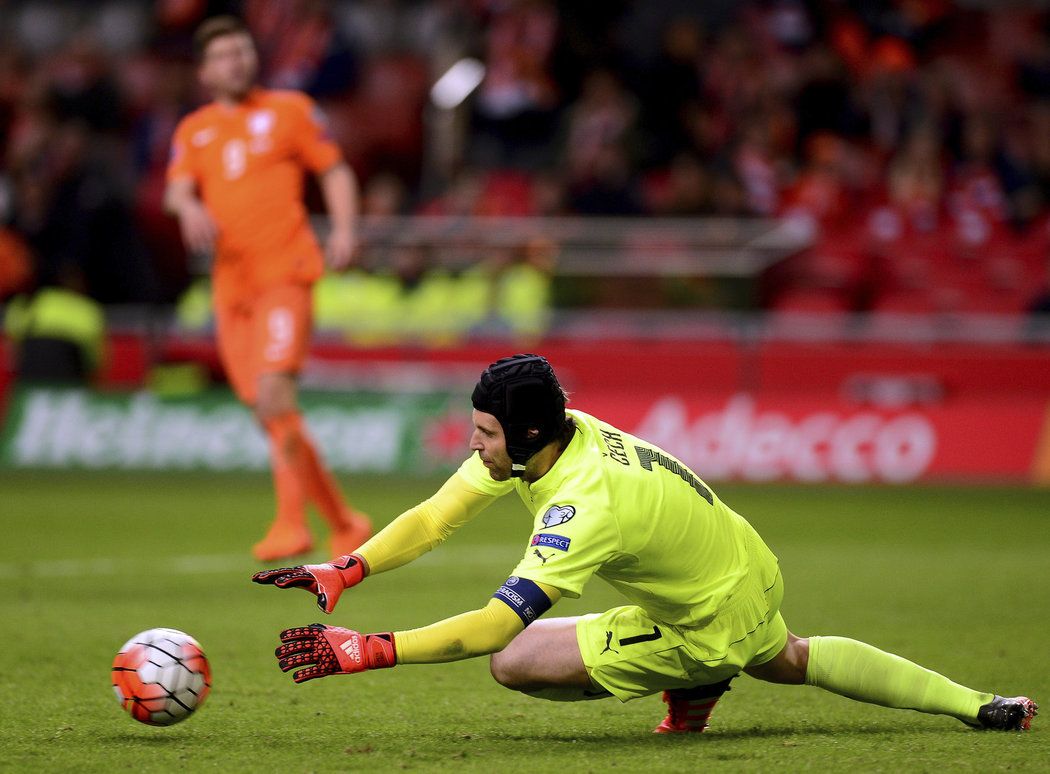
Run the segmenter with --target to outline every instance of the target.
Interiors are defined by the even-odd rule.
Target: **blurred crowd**
[[[72,288],[104,303],[133,301],[172,302],[184,292],[194,272],[160,203],[170,135],[180,117],[202,102],[189,45],[194,27],[209,14],[235,12],[245,17],[262,51],[264,85],[304,89],[322,103],[338,141],[362,182],[365,214],[793,217],[808,222],[816,236],[813,248],[781,265],[767,279],[763,304],[776,309],[1016,312],[1048,304],[1050,213],[1050,14],[1017,4],[989,11],[948,0],[754,0],[742,2],[535,0],[159,0],[96,3],[0,2],[0,298],[38,285]],[[429,87],[453,63],[469,55],[485,63],[485,75],[475,92],[454,109],[429,104]],[[355,276],[413,293],[422,283],[412,262],[374,255]],[[531,267],[530,282],[548,269],[522,255],[486,266],[488,309],[499,309],[499,283],[512,268]]]

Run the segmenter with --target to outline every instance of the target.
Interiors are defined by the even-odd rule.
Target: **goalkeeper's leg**
[[[911,709],[927,713],[953,716],[970,725],[978,725],[978,711],[995,698],[993,694],[979,692],[958,684],[941,675],[900,657],[855,640],[839,637],[821,637],[799,638],[789,633],[786,646],[769,662],[747,667],[745,671],[751,676],[776,683],[809,684],[857,700],[889,707]]]
[[[576,635],[577,617],[536,620],[531,624],[502,651],[491,655],[490,670],[494,679],[503,686],[537,698],[559,701],[582,701],[612,696],[609,692],[592,682],[583,661]]]

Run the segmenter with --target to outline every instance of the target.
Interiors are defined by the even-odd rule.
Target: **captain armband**
[[[537,584],[530,580],[511,575],[504,583],[492,596],[500,600],[509,606],[519,617],[526,627],[552,607],[552,602]]]

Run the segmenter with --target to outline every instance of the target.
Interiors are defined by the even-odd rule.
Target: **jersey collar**
[[[241,104],[245,107],[249,108],[256,107],[263,97],[264,91],[261,86],[253,86],[247,94]]]
[[[253,109],[257,107],[264,94],[264,90],[259,86],[253,86],[244,97],[243,99],[235,103],[228,105],[217,102],[214,103],[221,109],[224,114],[232,116],[238,115],[244,111]]]

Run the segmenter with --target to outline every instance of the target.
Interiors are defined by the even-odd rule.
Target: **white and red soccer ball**
[[[202,705],[209,693],[211,685],[211,673],[210,666],[198,642],[188,634],[174,629],[157,628],[145,631],[131,638],[118,652],[112,665],[112,683],[118,700],[126,711],[136,720],[149,725],[167,726],[184,720]]]

